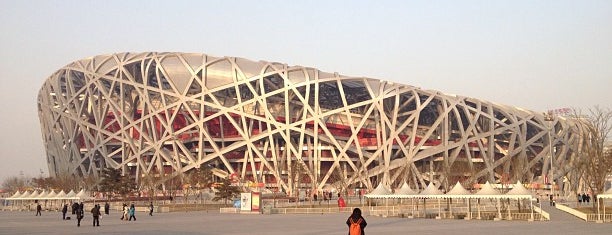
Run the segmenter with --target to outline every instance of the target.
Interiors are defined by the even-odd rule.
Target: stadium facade
[[[566,174],[576,153],[577,131],[572,121],[561,118],[548,119],[540,113],[468,97],[463,97],[372,78],[350,77],[306,67],[263,61],[257,62],[235,57],[218,57],[193,53],[119,53],[93,57],[73,62],[54,73],[45,81],[38,95],[38,109],[50,175],[73,174],[78,176],[99,175],[102,168],[115,168],[139,178],[150,176],[169,178],[202,167],[211,168],[216,177],[228,177],[243,182],[254,182],[264,186],[289,192],[295,189],[322,189],[328,185],[345,188],[358,187],[373,188],[380,182],[394,186],[406,182],[415,187],[423,188],[430,181],[448,188],[458,181],[467,185],[486,182],[536,182],[545,183],[553,165],[555,179]]]

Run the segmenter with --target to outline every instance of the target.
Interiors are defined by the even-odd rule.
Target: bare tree
[[[580,168],[575,172],[579,172],[587,187],[595,194],[604,192],[606,177],[612,173],[612,155],[610,151],[606,149],[606,142],[612,131],[612,111],[608,109],[604,109],[597,107],[588,110],[588,114],[581,116],[579,112],[575,112],[576,115],[577,125],[581,132],[579,147],[579,159],[576,163],[576,168]]]
[[[30,187],[28,180],[24,177],[13,176],[6,178],[2,184],[2,188],[10,192],[17,191],[23,191]]]
[[[304,175],[306,167],[303,162],[296,160],[294,160],[291,164],[291,168],[289,172],[289,177],[292,179],[293,185],[290,196],[295,196],[297,201],[299,201],[300,186],[302,178]]]
[[[153,174],[148,174],[141,178],[139,182],[139,190],[147,191],[149,197],[151,201],[154,201],[157,191],[159,185],[161,185],[160,180],[161,182],[161,177],[157,176]]]

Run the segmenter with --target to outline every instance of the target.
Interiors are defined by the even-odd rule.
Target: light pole
[[[549,124],[548,136],[549,142],[550,163],[550,177],[549,179],[551,183],[551,193],[553,200],[554,198],[554,182],[553,159],[554,159],[552,135],[554,120],[553,114],[549,112],[549,113],[545,115],[545,119]]]

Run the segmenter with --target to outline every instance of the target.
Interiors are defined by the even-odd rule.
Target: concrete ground
[[[19,212],[1,211],[0,216],[0,234],[158,234],[219,234],[228,235],[247,234],[252,235],[256,234],[269,235],[291,234],[302,235],[310,234],[317,235],[346,235],[348,230],[345,221],[349,214],[320,214],[302,215],[292,214],[288,215],[232,214],[221,214],[217,212],[183,212],[161,213],[150,216],[144,213],[137,213],[137,221],[119,221],[120,214],[116,211],[102,218],[100,227],[92,227],[92,216],[88,212],[80,227],[76,227],[76,220],[63,221],[59,212],[43,212],[43,216],[34,216],[35,212]],[[544,209],[551,212],[551,221],[540,222],[510,221],[479,221],[391,218],[384,218],[372,216],[365,216],[368,223],[365,234],[451,234],[455,235],[492,233],[496,235],[509,234],[515,235],[540,234],[587,234],[591,235],[602,234],[612,234],[612,223],[599,224],[591,222],[587,223],[549,207]]]

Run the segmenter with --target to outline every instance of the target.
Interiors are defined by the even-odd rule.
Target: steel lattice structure
[[[575,153],[578,134],[571,121],[560,118],[546,122],[544,114],[467,97],[462,97],[371,78],[344,76],[311,68],[264,61],[256,62],[234,57],[215,57],[203,54],[185,53],[121,53],[92,57],[74,62],[60,69],[45,81],[38,95],[38,106],[50,174],[97,175],[103,167],[117,168],[136,176],[157,175],[177,175],[202,166],[213,168],[213,173],[220,177],[236,176],[242,181],[258,182],[287,191],[296,188],[322,189],[326,184],[358,185],[370,188],[380,182],[396,185],[405,181],[420,187],[431,181],[451,186],[457,181],[472,183],[488,181],[521,180],[525,182],[543,181],[549,171],[552,151],[556,178],[565,174]]]

